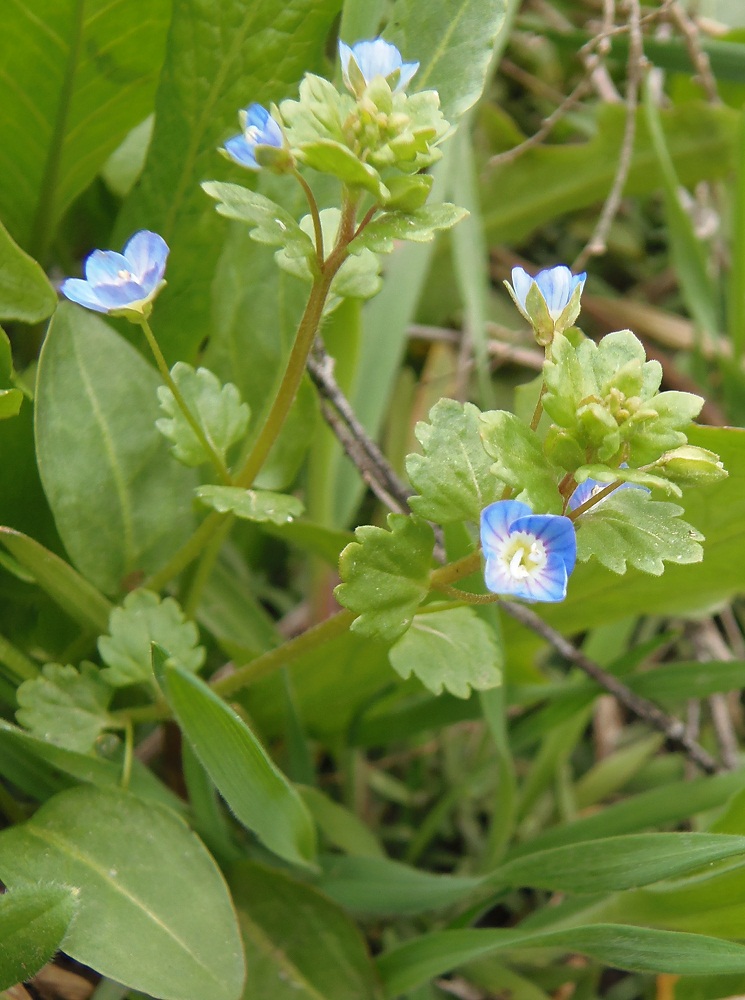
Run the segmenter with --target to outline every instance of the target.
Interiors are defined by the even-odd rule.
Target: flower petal
[[[531,514],[514,521],[511,527],[511,531],[525,531],[540,539],[545,545],[547,560],[546,569],[551,570],[558,562],[565,567],[567,576],[573,571],[576,561],[576,532],[572,521],[567,517],[559,515],[539,515]]]
[[[104,313],[108,312],[108,307],[101,302],[97,296],[96,291],[86,280],[75,278],[67,278],[60,287],[60,292],[71,301],[94,311]]]
[[[138,283],[133,281],[114,284],[100,284],[95,287],[95,293],[98,301],[106,307],[107,311],[117,310],[140,302],[148,298],[149,293]]]
[[[419,68],[420,64],[419,62],[412,62],[410,63],[402,63],[399,80],[398,83],[394,89],[394,92],[400,92],[404,90]]]
[[[512,285],[516,296],[521,305],[525,308],[527,295],[534,280],[522,267],[514,267],[512,270]]]
[[[503,500],[490,504],[481,511],[481,540],[484,551],[488,554],[488,550],[508,538],[514,521],[532,514],[531,508],[527,504],[513,500]]]
[[[543,270],[537,274],[535,280],[546,302],[548,308],[553,318],[557,317],[568,303],[574,287],[572,271],[566,265],[559,265],[552,268]]]
[[[250,169],[259,170],[260,168],[255,159],[254,152],[255,144],[249,144],[242,133],[230,138],[225,142],[223,147],[228,154],[230,158],[239,164]]]
[[[119,271],[129,271],[130,267],[129,262],[124,255],[114,251],[104,251],[96,249],[87,258],[84,265],[85,279],[94,286],[106,282],[112,283],[120,280]]]
[[[169,252],[169,248],[165,241],[159,234],[146,230],[141,230],[133,235],[124,247],[123,255],[129,263],[129,269],[140,284],[150,292],[162,280]]]
[[[356,43],[352,48],[354,58],[367,83],[371,82],[374,77],[379,75],[385,77],[402,68],[402,58],[398,48],[381,37],[371,40],[366,40]]]

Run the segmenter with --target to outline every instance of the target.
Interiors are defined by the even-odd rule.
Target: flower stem
[[[203,429],[187,404],[180,390],[174,381],[165,359],[149,324],[143,316],[138,322],[141,327],[152,352],[161,375],[192,430],[201,444],[224,484],[231,485],[231,479],[230,474],[223,460],[208,439]]]
[[[624,480],[617,480],[607,486],[591,497],[581,505],[566,515],[573,521],[588,510],[604,499],[623,484]]]
[[[309,206],[314,229],[315,237],[316,253],[319,269],[323,267],[325,253],[322,227],[317,203],[311,188],[298,170],[294,170],[293,174],[305,193]]]
[[[209,542],[213,535],[231,515],[223,514],[213,511],[202,522],[192,535],[174,555],[165,566],[155,573],[143,583],[143,587],[155,591],[159,591],[198,557],[204,546]]]

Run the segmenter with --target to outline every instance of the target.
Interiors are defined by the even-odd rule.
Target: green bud
[[[281,174],[291,172],[295,166],[294,158],[288,149],[275,147],[270,145],[256,145],[254,151],[254,156],[257,164],[261,167],[275,173]]]
[[[718,455],[706,449],[690,445],[685,445],[667,452],[649,467],[681,486],[692,486],[707,485],[718,481],[729,476]]]

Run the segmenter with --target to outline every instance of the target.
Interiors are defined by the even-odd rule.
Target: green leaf
[[[106,631],[112,605],[98,590],[58,556],[46,549],[35,540],[11,528],[0,527],[0,541],[19,563],[30,572],[36,583],[75,621],[88,630],[98,633]]]
[[[415,434],[424,451],[424,455],[410,454],[406,460],[406,470],[412,484],[420,495],[410,498],[409,504],[416,514],[441,524],[465,519],[478,523],[482,509],[500,498],[504,486],[491,471],[492,463],[481,440],[479,429],[480,410],[472,404],[442,398],[429,412],[430,423],[421,422],[416,425]]]
[[[18,415],[24,398],[21,390],[13,388],[0,390],[0,419],[7,419]]]
[[[191,360],[200,343],[210,335],[212,323],[211,283],[226,233],[225,224],[199,186],[205,178],[246,178],[246,172],[224,161],[217,151],[226,138],[237,131],[237,110],[253,99],[265,105],[294,94],[302,73],[325,70],[325,41],[341,6],[341,0],[218,0],[196,8],[191,0],[179,0],[174,5],[167,54],[156,99],[155,128],[143,175],[120,214],[117,236],[120,241],[141,227],[158,231],[172,248],[167,274],[168,284],[160,298],[155,331],[167,358]]]
[[[76,911],[78,894],[77,890],[60,885],[30,885],[17,888],[0,896],[0,990],[4,990],[14,985],[28,980],[51,959],[59,948]]]
[[[178,362],[171,371],[171,375],[185,402],[211,446],[225,463],[229,447],[242,439],[248,426],[250,413],[247,405],[242,401],[237,387],[233,383],[222,384],[214,373],[203,367],[196,369],[186,363]],[[157,389],[161,410],[166,416],[156,420],[156,427],[173,444],[172,451],[174,457],[187,466],[197,466],[212,459],[181,409],[168,386],[162,385]]]
[[[612,837],[563,846],[530,854],[504,865],[489,876],[489,882],[496,886],[527,886],[561,892],[589,894],[616,891],[645,885],[702,869],[718,861],[731,858],[745,859],[745,837],[698,833],[653,833]]]
[[[662,575],[665,561],[681,564],[700,562],[703,558],[702,535],[680,518],[683,508],[671,503],[652,500],[645,491],[634,489],[625,489],[617,491],[581,515],[577,522],[577,558],[585,562],[593,556],[607,568],[618,574],[624,574],[628,564],[653,575]]]
[[[298,793],[268,756],[248,726],[202,680],[185,670],[156,644],[153,648],[153,662],[157,678],[182,730],[205,769],[238,820],[254,833],[271,851],[290,862],[307,868],[314,867],[316,846],[315,828],[309,813]]]
[[[246,950],[247,964],[250,970],[250,986],[244,994],[244,1000],[260,997],[275,1000],[380,1000],[380,985],[361,933],[344,912],[314,889],[293,880],[281,872],[244,860],[230,870],[230,883]]]
[[[16,320],[26,323],[37,323],[48,317],[54,310],[57,303],[57,297],[53,288],[40,265],[20,248],[12,239],[1,221],[0,223],[0,318]]]
[[[237,487],[205,485],[197,488],[195,492],[197,497],[206,505],[222,513],[230,512],[243,519],[261,522],[268,522],[278,525],[286,524],[302,514],[304,510],[302,502],[294,496],[263,490],[248,490]]]
[[[45,0],[36,3],[20,2],[6,8],[3,18],[4,70],[0,86],[0,106],[4,107],[5,140],[0,151],[0,212],[14,238],[42,260],[59,221],[74,199],[92,182],[102,165],[130,130],[149,114],[162,60],[171,9],[170,0],[131,0],[124,17],[122,8],[114,3],[87,6],[75,0]]]
[[[390,649],[389,658],[392,666],[405,680],[414,673],[424,685],[436,695],[441,694],[444,688],[460,698],[468,698],[472,690],[487,690],[501,684],[502,650],[496,641],[494,631],[482,620],[472,608],[463,607],[416,616],[409,629]]]
[[[354,153],[341,143],[328,139],[318,139],[311,142],[303,142],[298,147],[298,157],[300,162],[322,173],[330,174],[347,184],[368,190],[377,201],[384,201],[388,192],[377,171],[371,166],[361,161]]]
[[[218,202],[217,210],[222,216],[250,224],[252,238],[260,243],[282,247],[290,258],[314,258],[314,248],[312,240],[300,227],[294,218],[282,207],[263,195],[236,184],[211,181],[201,185],[205,193]]]
[[[529,948],[550,948],[587,955],[602,964],[637,972],[697,975],[712,973],[745,972],[745,946],[698,934],[680,933],[614,924],[600,924],[561,930],[536,931],[473,929],[439,931],[420,937],[384,954],[377,962],[383,979],[386,997],[393,998],[407,992],[437,976],[469,961],[492,954]]]
[[[107,711],[113,692],[102,678],[99,669],[92,663],[83,663],[79,672],[75,667],[49,663],[44,666],[40,677],[25,681],[17,690],[18,710],[16,714],[19,723],[35,735],[59,746],[82,753],[91,751],[100,733],[115,724]]]
[[[0,832],[0,877],[12,890],[32,884],[76,886],[79,898],[78,912],[63,942],[66,954],[131,989],[180,1000],[208,997],[218,1000],[239,1000],[245,972],[238,928],[228,892],[216,864],[199,840],[173,812],[146,804],[126,793],[87,786],[61,792],[39,809],[28,823]]]
[[[387,519],[390,531],[370,525],[358,527],[355,532],[356,541],[351,543],[342,551],[339,562],[339,571],[343,582],[335,590],[336,600],[358,616],[352,625],[353,632],[391,642],[403,634],[410,625],[415,612],[429,592],[429,575],[434,545],[434,535],[431,528],[418,517],[390,514]]]
[[[329,843],[350,855],[360,857],[385,857],[384,852],[376,835],[355,813],[336,802],[316,788],[309,786],[302,786],[298,789],[304,801],[320,830]]]
[[[361,916],[403,916],[420,914],[460,903],[471,896],[481,888],[484,879],[478,877],[437,875],[385,858],[353,857],[330,855],[323,859],[323,874],[316,882],[325,894],[350,911]]]
[[[391,16],[389,37],[399,48],[405,60],[419,60],[420,67],[410,89],[415,90],[433,89],[439,92],[443,114],[453,122],[480,98],[496,40],[505,19],[505,3],[501,0],[440,0],[424,4],[410,0],[396,0]]]
[[[410,212],[398,211],[390,211],[377,216],[349,246],[350,253],[355,254],[363,248],[367,248],[377,253],[391,253],[395,247],[395,242],[399,240],[407,240],[415,242],[428,242],[437,231],[451,228],[468,214],[466,210],[451,204],[445,203],[437,205],[428,205]]]
[[[535,513],[561,513],[562,500],[557,487],[557,476],[554,468],[545,457],[538,435],[508,411],[498,410],[484,412],[480,418],[481,438],[487,453],[496,461],[491,468],[495,476],[518,493],[515,498],[528,504]]]
[[[160,567],[190,535],[193,523],[190,501],[194,475],[171,460],[166,443],[156,429],[158,375],[142,356],[97,316],[70,304],[61,304],[53,318],[40,356],[36,400],[36,446],[41,478],[63,543],[78,569],[105,593],[118,593],[130,573],[150,573]]]
[[[118,687],[152,680],[151,646],[154,642],[166,647],[186,671],[198,671],[206,659],[204,648],[198,645],[199,637],[196,625],[186,618],[178,603],[170,596],[161,600],[157,594],[141,589],[128,594],[122,606],[112,611],[107,634],[98,639],[99,652],[107,668],[102,671],[102,677],[109,684]]]

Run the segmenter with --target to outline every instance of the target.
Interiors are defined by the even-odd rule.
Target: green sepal
[[[650,468],[673,484],[684,487],[706,485],[720,481],[729,475],[716,453],[698,446],[684,445],[663,454]]]
[[[202,184],[204,192],[218,202],[217,207],[218,213],[226,217],[247,223],[251,228],[251,237],[258,242],[270,245],[283,247],[288,256],[315,258],[313,245],[307,234],[302,231],[293,217],[283,208],[265,196],[236,184],[224,182],[209,181]]]
[[[464,209],[448,203],[423,207],[411,212],[387,212],[374,219],[349,245],[349,251],[354,254],[359,253],[365,247],[377,253],[389,253],[393,251],[397,240],[405,240],[417,242],[427,242],[433,238],[436,231],[450,228],[467,216],[468,212]]]
[[[81,753],[90,753],[102,731],[116,726],[107,711],[114,691],[104,680],[98,668],[92,663],[84,662],[79,672],[74,666],[48,663],[43,667],[40,676],[23,682],[17,690],[18,709],[16,715],[17,721],[34,735],[55,745]]]
[[[480,418],[480,434],[486,452],[495,460],[490,469],[496,477],[517,493],[515,498],[528,504],[535,513],[562,513],[562,499],[557,486],[557,471],[545,456],[538,435],[507,410],[484,412]]]
[[[383,205],[389,210],[397,210],[409,213],[421,208],[425,203],[431,191],[434,179],[432,174],[415,174],[386,177],[386,184],[389,194]]]
[[[231,383],[222,384],[214,373],[205,368],[196,369],[183,362],[177,362],[171,371],[171,375],[185,402],[212,447],[224,462],[229,448],[244,437],[249,421],[250,412],[247,404],[241,400],[239,390]],[[173,445],[172,454],[185,465],[193,467],[210,461],[210,456],[185,416],[168,386],[163,385],[157,388],[161,409],[167,416],[156,421],[156,427]]]
[[[240,487],[213,485],[209,484],[197,487],[195,493],[198,499],[206,505],[221,513],[229,512],[242,519],[283,525],[293,520],[304,512],[304,506],[300,500],[293,496],[265,490],[244,489]]]
[[[461,403],[451,399],[440,399],[429,412],[429,422],[419,422],[414,429],[425,454],[412,453],[406,457],[406,470],[413,487],[417,490],[419,495],[411,497],[409,503],[415,513],[429,520],[442,524],[468,519],[478,524],[482,509],[500,498],[504,486],[491,471],[492,463],[484,447],[480,434],[480,410],[472,403]]]
[[[295,167],[295,162],[293,157],[289,150],[283,147],[278,147],[266,144],[257,144],[254,148],[254,158],[259,166],[263,169],[279,174],[283,174],[291,172]]]
[[[626,572],[627,564],[647,573],[658,576],[664,572],[664,562],[687,564],[699,562],[703,559],[702,535],[680,517],[684,509],[670,502],[652,500],[647,492],[635,489],[624,489],[617,491],[588,510],[577,519],[577,558],[582,562],[594,557],[604,566],[615,573],[622,574]]]
[[[335,588],[335,595],[340,604],[358,615],[350,628],[358,634],[392,643],[409,628],[415,612],[429,592],[429,579],[434,543],[434,534],[431,527],[419,517],[390,514],[387,520],[390,530],[368,525],[358,527],[355,532],[356,541],[346,546],[339,558],[339,572],[343,582]]]
[[[413,673],[434,695],[440,695],[444,689],[461,698],[468,698],[472,690],[487,690],[501,684],[503,659],[502,650],[496,640],[494,631],[471,608],[462,607],[416,615],[408,631],[389,649],[389,661],[404,680]]]
[[[187,619],[176,601],[168,596],[161,601],[158,595],[146,590],[135,590],[125,598],[122,606],[112,611],[109,624],[109,635],[99,637],[98,650],[107,667],[100,674],[109,685],[120,687],[152,680],[151,645],[156,642],[166,648],[186,670],[197,672],[204,662],[205,649],[197,644],[199,637],[196,625]]]

